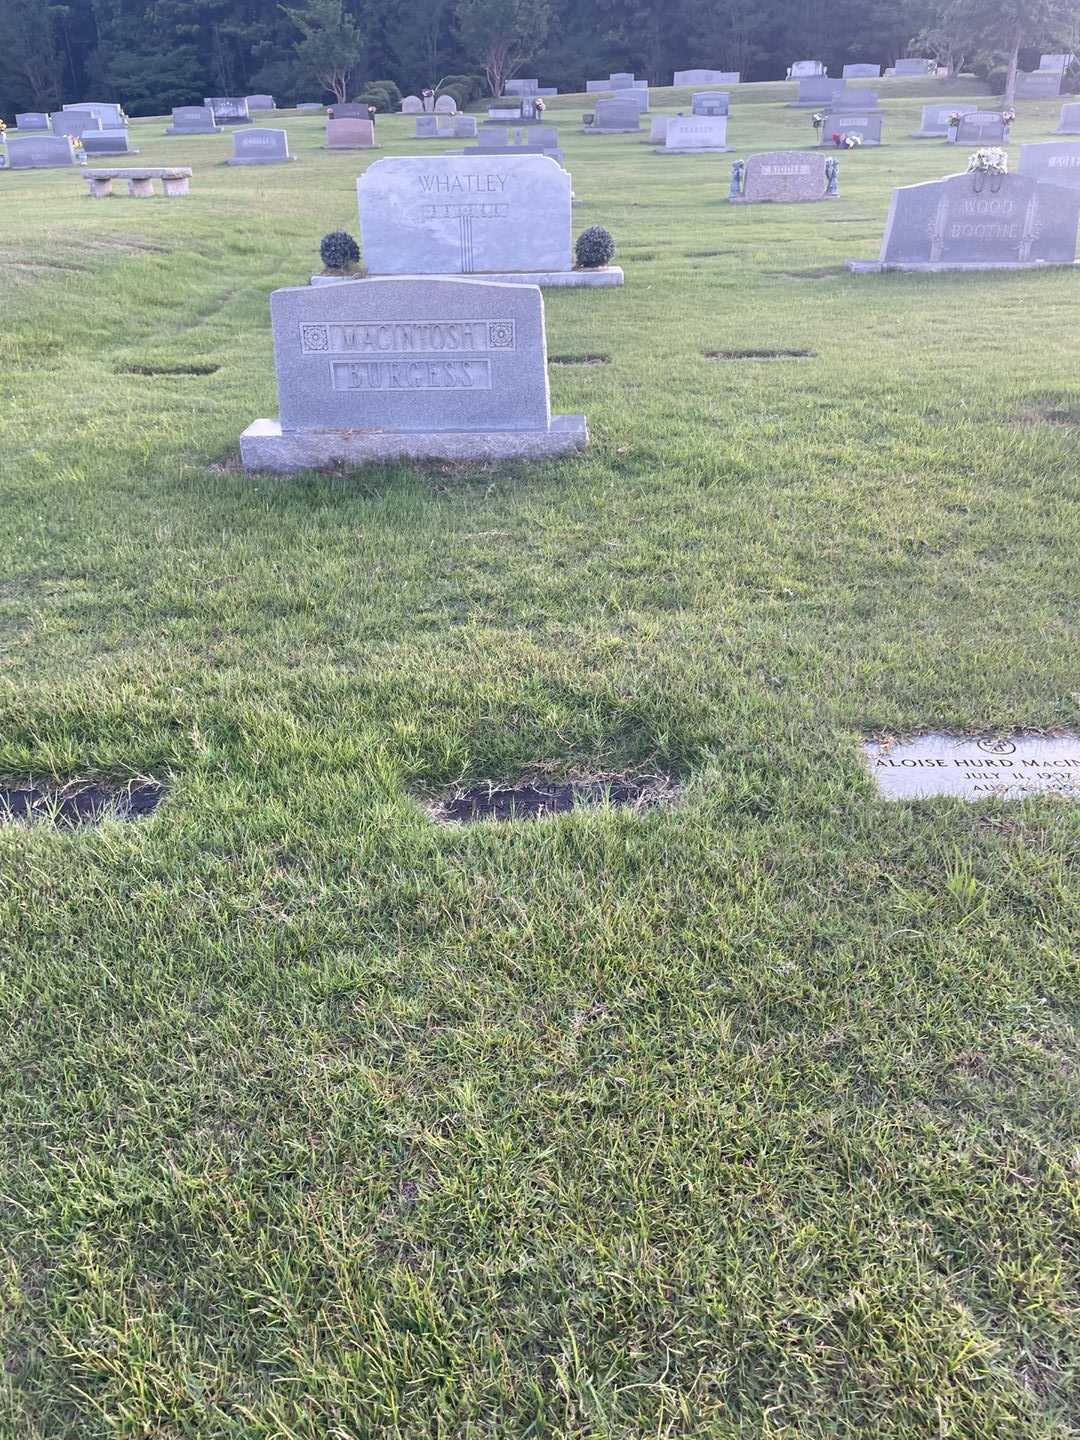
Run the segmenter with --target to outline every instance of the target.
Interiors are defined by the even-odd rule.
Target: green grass
[[[1079,1434],[1077,808],[1055,801],[882,805],[857,755],[864,732],[1078,725],[1080,395],[1074,273],[852,277],[842,261],[876,255],[891,187],[959,169],[967,152],[906,138],[932,85],[884,84],[888,146],[842,156],[840,201],[795,207],[727,206],[728,157],[661,157],[635,139],[577,136],[581,99],[554,104],[579,199],[574,228],[604,222],[617,235],[626,288],[545,296],[551,355],[608,355],[610,364],[552,368],[554,410],[587,413],[594,440],[581,458],[523,467],[412,465],[278,479],[238,471],[239,432],[275,407],[267,296],[310,275],[325,230],[356,227],[354,177],[369,157],[323,152],[318,119],[287,117],[295,165],[225,169],[229,138],[166,139],[160,120],[132,126],[145,161],[194,164],[190,199],[92,202],[73,172],[0,174],[0,775],[156,777],[172,787],[153,819],[82,832],[0,828],[0,971],[4,1038],[0,1180],[0,1436],[279,1440],[581,1440],[872,1437],[1061,1440]],[[419,803],[454,784],[548,773],[667,770],[686,784],[678,807],[463,829],[434,826]],[[810,120],[775,85],[739,91],[728,131],[736,153],[813,142]],[[1057,105],[1026,102],[1012,144],[1053,131]],[[709,361],[704,351],[812,350],[814,359]],[[396,118],[378,122],[382,153],[420,153]]]

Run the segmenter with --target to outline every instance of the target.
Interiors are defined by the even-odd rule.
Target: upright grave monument
[[[1062,106],[1056,134],[1080,134],[1080,103],[1067,103]]]
[[[254,421],[240,439],[244,467],[284,472],[336,463],[355,464],[404,456],[464,460],[538,458],[583,450],[589,439],[584,416],[551,416],[548,384],[543,299],[539,288],[455,278],[377,278],[324,288],[298,287],[276,290],[270,298],[279,402],[279,418]]]
[[[406,114],[419,114],[424,113],[424,108],[423,101],[418,97],[414,95],[408,95],[403,98],[401,104],[401,113]]]
[[[969,111],[963,113],[955,126],[951,125],[948,134],[948,142],[981,147],[1006,145],[1009,137],[1009,128],[1002,113],[997,111]]]
[[[842,78],[846,80],[850,79],[881,78],[881,66],[876,64],[860,62],[844,64],[842,71]]]
[[[719,115],[728,116],[730,111],[730,93],[721,91],[698,92],[691,96],[691,113],[696,116],[712,116]]]
[[[912,134],[911,138],[931,138],[944,139],[948,137],[951,117],[956,111],[956,106],[948,104],[933,104],[922,107],[920,129]]]
[[[234,134],[234,154],[226,163],[235,166],[267,165],[289,162],[292,158],[289,152],[287,132],[283,129],[253,127],[249,130],[237,130]]]
[[[246,97],[205,97],[203,102],[212,112],[216,123],[220,126],[246,124],[252,123],[248,103]]]
[[[479,131],[477,146],[468,148],[461,153],[468,155],[514,155],[529,154],[548,155],[561,162],[563,153],[559,146],[558,131],[552,127],[535,126],[531,127],[484,127]]]
[[[663,154],[713,153],[724,153],[730,149],[726,143],[727,115],[704,116],[693,115],[669,117],[665,130]]]
[[[1022,144],[1020,148],[1019,173],[1052,184],[1074,189],[1080,188],[1080,143],[1061,140]]]
[[[85,131],[81,138],[84,151],[87,156],[102,156],[128,154],[139,154],[138,150],[132,148],[127,127]]]
[[[805,78],[827,77],[827,69],[823,62],[816,60],[800,60],[792,63],[787,72],[786,78],[790,80],[797,80]]]
[[[1049,53],[1040,55],[1039,70],[1051,70],[1063,73],[1070,69],[1075,62],[1076,57],[1071,53]]]
[[[40,132],[51,133],[51,118],[48,112],[22,112],[16,114],[16,125],[20,132]]]
[[[166,129],[166,135],[188,135],[220,133],[220,128],[216,123],[212,109],[207,105],[174,107],[172,111],[172,125]]]
[[[374,128],[373,122],[368,118],[328,119],[326,127],[326,148],[333,150],[371,149],[375,147]]]
[[[680,87],[698,85],[736,85],[740,83],[741,77],[740,72],[733,72],[704,69],[689,69],[674,72],[673,87]]]
[[[52,114],[52,134],[59,136],[68,136],[78,138],[91,131],[101,131],[103,127],[100,118],[85,111],[66,111]]]
[[[1021,72],[1016,75],[1015,95],[1016,99],[1043,99],[1056,98],[1060,95],[1063,76],[1061,72],[1049,70],[1039,70],[1030,72]]]
[[[113,102],[78,102],[63,105],[63,111],[71,113],[82,111],[89,114],[101,121],[102,128],[113,129],[127,127],[128,118],[120,104]]]
[[[246,97],[249,113],[258,111],[271,112],[276,109],[276,104],[273,96],[268,94],[255,94]]]
[[[838,148],[843,136],[857,136],[862,146],[877,147],[882,144],[883,113],[873,111],[861,113],[843,110],[836,111],[830,110],[825,115],[820,133],[820,146]]]
[[[632,99],[624,97],[598,98],[594,108],[594,121],[591,126],[586,123],[584,129],[585,133],[598,134],[639,133],[641,112],[638,106]]]
[[[798,91],[796,99],[790,104],[794,108],[817,108],[838,104],[848,92],[844,81],[823,76],[800,78],[798,82]]]
[[[891,76],[901,77],[906,76],[923,76],[936,73],[937,63],[935,59],[920,57],[905,57],[897,60],[895,65],[887,74]]]
[[[55,168],[85,164],[85,152],[76,149],[73,141],[75,137],[64,135],[24,135],[11,134],[7,138],[8,163],[12,169],[35,168]]]
[[[469,155],[385,158],[370,166],[357,181],[363,260],[371,275],[472,274],[509,283],[555,286],[610,286],[623,284],[623,272],[617,266],[587,271],[571,269],[571,176],[548,155]]]
[[[894,190],[878,261],[847,261],[850,270],[867,273],[896,270],[924,271],[1018,269],[1074,264],[1080,215],[1080,190],[1040,181],[1029,175],[968,172]]]
[[[734,203],[805,203],[835,198],[838,194],[838,161],[818,153],[794,150],[753,154],[745,162],[737,161],[733,163],[730,199]]]

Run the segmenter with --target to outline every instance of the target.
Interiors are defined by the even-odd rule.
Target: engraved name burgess
[[[372,390],[388,391],[403,390],[491,390],[491,361],[469,359],[465,360],[398,360],[388,361],[334,360],[330,362],[332,388],[337,391]]]

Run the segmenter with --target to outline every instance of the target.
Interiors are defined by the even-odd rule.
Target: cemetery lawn
[[[733,103],[730,156],[664,157],[634,138],[577,135],[582,98],[553,104],[579,199],[574,229],[606,223],[618,239],[624,289],[546,293],[553,410],[587,414],[593,445],[581,458],[527,467],[418,465],[275,479],[238,470],[239,432],[276,408],[267,297],[308,277],[325,230],[356,227],[354,175],[375,156],[325,153],[319,118],[284,116],[296,162],[279,168],[227,169],[230,137],[164,138],[164,120],[133,124],[143,161],[195,166],[189,199],[91,202],[71,171],[0,174],[0,777],[154,777],[170,788],[153,818],[78,830],[1,826],[0,1436],[209,1440],[854,1437],[1064,1440],[1080,1429],[1077,807],[1057,801],[881,804],[856,749],[863,735],[1080,727],[1077,661],[1080,407],[1075,273],[852,277],[843,260],[876,256],[892,187],[964,167],[966,151],[905,138],[940,85],[883,82],[887,146],[843,156],[839,201],[799,207],[727,206],[728,158],[813,141],[809,113],[780,106],[793,87],[746,87]],[[458,785],[539,776],[659,773],[683,786],[678,805],[464,828],[433,824],[423,804]],[[1023,102],[1011,149],[1054,130],[1058,104]],[[419,153],[398,118],[379,121],[380,153]]]

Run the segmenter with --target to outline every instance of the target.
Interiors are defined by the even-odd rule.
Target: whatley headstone
[[[732,203],[787,203],[810,202],[833,198],[836,183],[830,184],[830,163],[823,154],[803,151],[780,151],[751,155],[740,172],[741,192],[731,194]]]
[[[1023,144],[1020,148],[1019,173],[1029,175],[1038,180],[1070,188],[1080,188],[1080,143],[1065,141],[1049,141]]]
[[[663,153],[671,154],[692,153],[721,153],[727,151],[726,134],[728,119],[726,115],[709,116],[681,116],[669,117],[665,132]]]
[[[219,133],[219,128],[214,119],[213,111],[208,105],[174,107],[172,111],[172,125],[166,129],[166,135],[183,135]]]
[[[1080,736],[1075,734],[1051,735],[1017,733],[1011,736],[976,738],[933,733],[902,742],[865,742],[861,749],[876,786],[885,799],[896,801],[918,800],[941,795],[974,801],[988,799],[1020,800],[1035,795],[1055,795],[1068,800],[1080,800]]]
[[[474,274],[517,284],[618,286],[624,278],[619,267],[577,271],[571,269],[571,176],[548,155],[469,155],[384,158],[369,167],[357,182],[363,257],[368,272],[373,275]]]
[[[385,278],[362,280],[326,288],[298,287],[277,290],[270,298],[280,413],[277,420],[256,420],[241,436],[241,457],[246,468],[288,471],[339,462],[358,463],[402,456],[448,459],[515,459],[559,455],[584,448],[589,440],[584,415],[551,417],[543,301],[539,288],[451,278]]]
[[[858,272],[877,272],[890,269],[936,271],[975,269],[1013,269],[1074,264],[1080,218],[1080,191],[1042,182],[1024,174],[987,175],[968,172],[894,190],[879,260],[870,262],[848,261],[848,268]]]
[[[227,163],[236,166],[245,166],[284,163],[292,159],[289,153],[287,132],[283,129],[265,128],[238,131],[234,133],[234,153]]]

